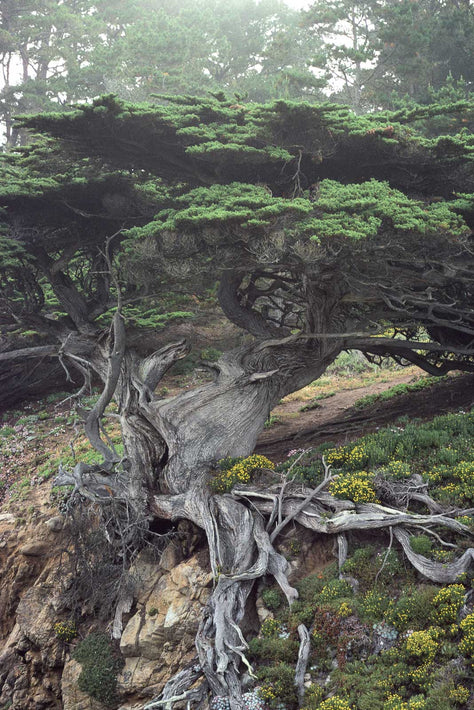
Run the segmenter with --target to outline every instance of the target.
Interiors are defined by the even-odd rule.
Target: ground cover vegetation
[[[317,380],[343,351],[358,351],[374,364],[392,357],[399,365],[416,364],[433,376],[474,369],[472,104],[469,100],[468,68],[452,39],[443,43],[431,33],[465,33],[467,42],[472,26],[471,9],[463,3],[346,4],[313,7],[297,31],[303,55],[312,36],[339,34],[344,17],[351,17],[352,51],[338,50],[336,40],[321,60],[319,43],[313,66],[336,67],[347,80],[342,93],[359,113],[366,106],[385,109],[360,116],[346,106],[288,101],[303,90],[316,98],[315,75],[303,68],[277,89],[274,78],[250,92],[263,79],[266,59],[281,50],[280,77],[290,61],[273,23],[296,17],[279,4],[249,4],[252,32],[235,21],[238,4],[226,3],[226,11],[204,20],[213,29],[208,35],[200,30],[201,4],[160,7],[160,35],[133,15],[141,3],[82,4],[82,20],[96,24],[99,42],[89,44],[88,34],[75,48],[83,54],[81,77],[93,74],[97,46],[132,98],[148,98],[159,91],[153,103],[131,103],[110,94],[63,112],[26,115],[10,129],[10,144],[17,144],[1,161],[1,373],[4,403],[20,395],[26,374],[32,383],[46,363],[54,361],[77,391],[78,413],[94,453],[85,448],[62,460],[54,483],[67,491],[64,510],[80,510],[87,521],[107,522],[108,553],[126,566],[146,538],[151,522],[185,520],[205,530],[215,584],[196,638],[196,662],[169,681],[155,705],[183,696],[198,707],[210,695],[232,710],[243,706],[242,673],[251,658],[280,661],[276,669],[262,663],[262,698],[268,703],[333,708],[372,707],[374,699],[385,710],[434,706],[435,689],[448,708],[469,702],[472,612],[459,616],[468,596],[473,557],[471,415],[456,415],[418,427],[406,422],[343,447],[328,447],[309,463],[302,451],[279,472],[263,457],[251,454],[270,413],[282,398]],[[224,352],[201,352],[208,381],[171,395],[161,381],[166,373],[190,356],[184,334],[218,309],[242,333],[239,346]],[[338,565],[315,583],[297,589],[288,582],[288,564],[278,545],[291,522],[338,541]],[[32,90],[42,76],[50,99],[78,97],[76,84],[49,94],[52,66],[57,80],[71,81],[74,72],[49,39],[71,43],[70,31],[59,33],[59,19],[50,24],[49,3],[33,16],[47,20],[41,40],[28,33],[18,47],[6,44],[4,67],[26,48],[36,50],[26,58],[25,85],[11,96],[25,98],[30,68],[41,58]],[[205,55],[203,63],[164,64],[151,80],[149,59],[129,73],[124,60],[139,46],[148,49],[157,67],[156,41],[161,42],[159,56],[176,61],[171,44],[182,35],[186,12]],[[247,644],[240,626],[252,589],[262,579],[274,578],[280,589],[267,597],[276,617],[263,625],[260,638]],[[415,595],[401,588],[387,607],[376,595],[391,569],[408,564],[427,581]],[[331,674],[331,686],[304,694],[303,678],[312,652],[324,666],[336,659],[338,674]],[[348,658],[349,646],[365,634],[365,624],[393,647],[362,660]],[[367,581],[349,579],[365,567],[349,544],[366,530],[379,541],[367,552]],[[121,635],[121,610],[131,603],[133,590],[128,584],[106,590],[116,609],[114,635]],[[393,36],[400,22],[413,45],[404,64],[395,58],[401,48]],[[260,104],[241,97],[229,99],[219,90],[247,86],[251,98],[286,97]],[[10,3],[1,3],[3,21],[22,23]],[[415,40],[420,15],[428,19],[425,42]],[[98,398],[87,399],[93,383],[102,382]],[[397,98],[387,96],[387,82],[401,88]],[[127,23],[117,22],[115,11],[129,9]],[[439,619],[422,617],[429,607],[439,608]],[[189,95],[191,91],[212,89],[206,99]],[[83,686],[100,687],[100,678],[83,679]],[[413,81],[413,74],[425,69],[423,84]],[[113,415],[114,429],[105,425],[105,414]],[[69,3],[59,3],[57,12],[68,13]],[[234,47],[245,46],[246,64]],[[52,107],[25,102],[24,109]],[[443,675],[433,691],[435,672]]]

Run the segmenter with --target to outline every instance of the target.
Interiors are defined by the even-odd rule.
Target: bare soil
[[[417,379],[413,374],[401,374],[387,382],[381,382],[356,389],[339,391],[329,398],[320,400],[318,409],[304,412],[299,411],[304,403],[300,401],[283,402],[273,413],[282,418],[263,432],[259,438],[255,451],[277,462],[285,459],[291,450],[311,448],[328,441],[338,445],[343,444],[396,420],[403,415],[411,418],[428,419],[437,415],[460,410],[470,410],[474,403],[474,375],[459,375],[441,380],[430,387],[419,391],[398,395],[386,401],[377,402],[362,409],[353,406],[356,401],[367,395],[379,393],[401,383],[409,383]]]

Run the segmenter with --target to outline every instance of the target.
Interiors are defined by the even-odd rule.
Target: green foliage
[[[342,185],[334,181],[325,180],[320,183],[318,201],[318,206],[321,216],[317,218],[312,217],[302,224],[304,231],[316,240],[341,236],[355,240],[373,237],[378,233],[383,221],[390,223],[395,232],[400,231],[414,232],[425,235],[436,234],[441,230],[461,235],[466,233],[462,219],[451,211],[450,207],[444,203],[435,203],[429,206],[409,199],[402,193],[394,189],[387,183],[371,180],[362,184]]]
[[[297,701],[294,683],[294,668],[286,663],[281,662],[271,666],[265,666],[257,670],[257,676],[260,682],[260,688],[259,693],[263,700],[272,708],[277,708],[279,703],[283,703],[287,706],[291,707],[295,706]]]
[[[105,634],[95,633],[88,636],[79,643],[73,654],[73,658],[83,666],[78,681],[79,688],[93,698],[110,706],[114,704],[116,699],[117,674],[122,664],[118,657],[113,652],[109,639]]]
[[[359,603],[359,612],[362,619],[368,622],[375,622],[383,620],[386,612],[389,606],[390,599],[387,595],[386,591],[383,592],[376,589],[369,589],[363,598]]]
[[[324,691],[322,687],[313,683],[305,690],[302,708],[304,710],[317,710],[324,696]]]
[[[283,598],[281,593],[277,587],[273,587],[262,590],[262,599],[266,607],[272,611],[276,611],[283,603]]]
[[[410,536],[410,544],[413,551],[417,553],[426,557],[429,557],[432,549],[432,539],[426,535],[420,535],[416,536]]]
[[[290,663],[295,663],[297,659],[299,645],[296,640],[282,638],[268,637],[263,638],[254,638],[249,643],[249,655],[254,659],[261,661],[268,661]]]
[[[334,579],[325,584],[315,598],[316,602],[323,605],[342,598],[351,597],[353,593],[351,585],[346,580]]]
[[[320,393],[314,397],[311,401],[299,409],[303,412],[306,411],[310,411],[320,407],[320,400],[322,400],[333,397],[336,393],[335,391],[326,392]]]
[[[440,381],[440,378],[432,377],[427,378],[423,378],[414,383],[408,384],[402,383],[394,386],[382,392],[364,396],[355,402],[354,406],[358,408],[363,408],[371,405],[377,402],[383,402],[398,396],[420,391],[430,387]]]
[[[261,635],[265,638],[277,638],[282,631],[282,627],[280,622],[276,619],[269,617],[262,622],[260,631]]]
[[[432,618],[432,605],[436,592],[434,587],[427,586],[425,587],[411,588],[405,589],[402,594],[395,603],[390,604],[385,615],[386,621],[400,631],[406,631],[407,629],[418,630],[423,630],[429,626]]]

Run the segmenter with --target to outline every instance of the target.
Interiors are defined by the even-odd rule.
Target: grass
[[[16,409],[4,412],[0,426],[0,501],[7,499],[19,501],[25,499],[34,480],[47,480],[56,474],[60,463],[67,467],[75,465],[76,459],[91,463],[101,458],[92,448],[84,435],[77,436],[77,416],[72,409],[72,400],[65,401],[65,393],[57,393],[38,401],[26,404],[22,410]],[[121,450],[121,440],[119,428],[115,420],[105,423],[106,430],[119,451]],[[83,399],[83,406],[90,407],[95,403],[98,395],[93,394]],[[75,460],[70,444],[74,439]],[[110,405],[109,410],[114,410],[116,406]],[[25,470],[30,473],[25,476]]]
[[[399,375],[418,376],[422,373],[419,368],[412,366],[404,368],[394,365],[382,367],[375,366],[360,358],[354,353],[341,353],[332,365],[326,370],[325,374],[304,388],[285,397],[282,403],[295,402],[302,402],[306,403],[315,402],[330,396],[337,391],[349,391],[377,384],[389,382],[400,377]]]
[[[441,378],[437,377],[428,377],[422,378],[413,383],[400,383],[382,392],[369,395],[361,398],[354,403],[355,408],[361,409],[370,406],[375,403],[387,401],[395,397],[421,391],[429,388],[441,381],[446,379],[446,377]]]

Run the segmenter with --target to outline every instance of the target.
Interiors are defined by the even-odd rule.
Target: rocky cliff
[[[11,501],[3,506],[0,517],[0,708],[15,710],[43,710],[47,708],[69,710],[104,710],[113,707],[122,710],[138,710],[159,693],[170,676],[191,661],[194,655],[194,640],[202,610],[209,596],[213,581],[205,546],[191,550],[172,534],[158,559],[145,550],[138,556],[131,571],[135,590],[132,608],[124,617],[124,629],[116,650],[120,659],[116,703],[101,703],[79,689],[78,681],[82,666],[72,656],[81,639],[97,631],[110,635],[114,609],[110,609],[108,624],[84,613],[69,639],[57,631],[69,621],[70,613],[64,595],[71,581],[66,563],[71,546],[67,518],[52,507],[49,501],[50,485],[45,482],[29,491],[22,500]],[[292,563],[294,572],[307,574],[323,566],[331,557],[330,545],[312,546],[309,539],[302,545],[302,551]],[[257,613],[250,610],[245,622],[247,632],[257,631],[260,623],[270,613],[257,598]]]

